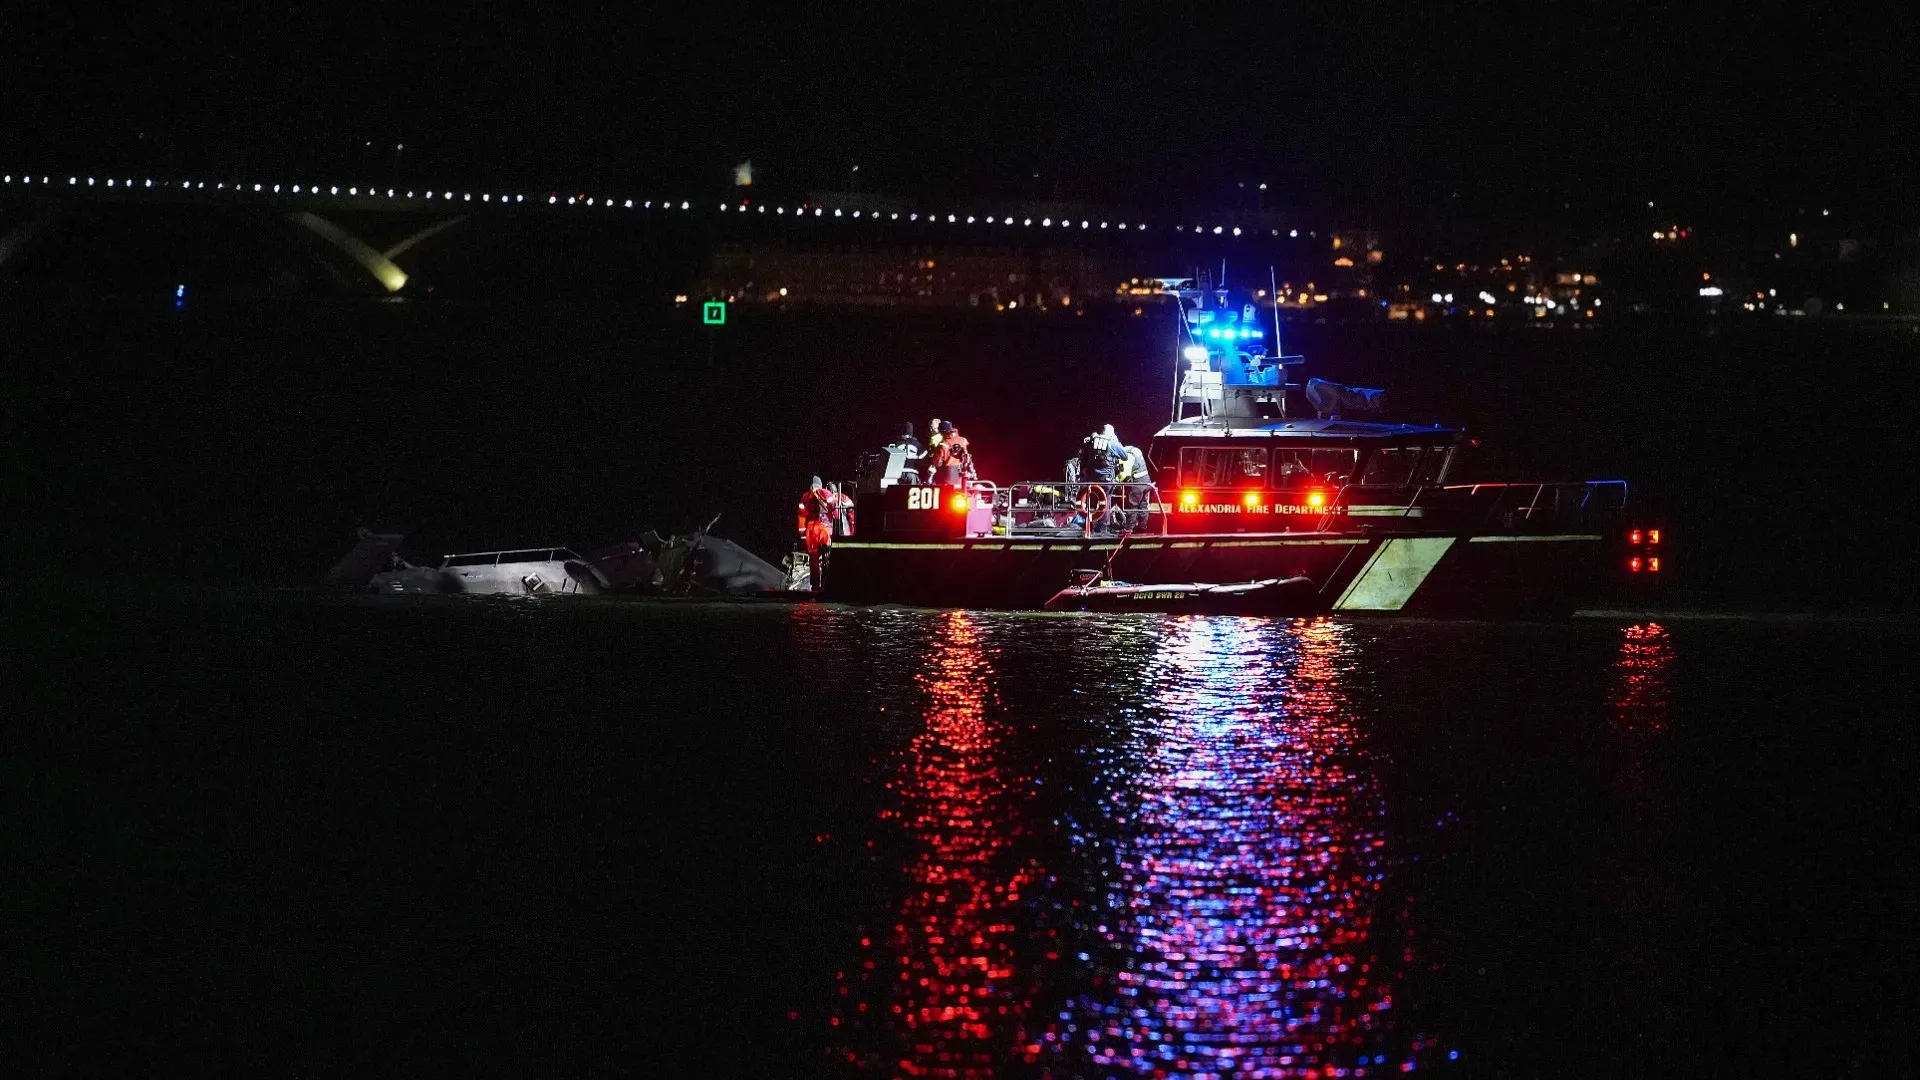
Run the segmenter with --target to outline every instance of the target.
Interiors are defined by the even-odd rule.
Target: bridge
[[[701,291],[716,297],[783,302],[1058,304],[1075,296],[1113,295],[1116,283],[1227,263],[1245,273],[1271,265],[1333,280],[1356,260],[1341,257],[1342,234],[1285,212],[1159,211],[1056,202],[942,204],[880,194],[832,192],[763,199],[745,187],[725,195],[406,187],[294,179],[266,182],[12,171],[0,167],[0,278],[32,276],[20,263],[29,250],[63,247],[75,213],[211,215],[324,266],[337,284],[371,296],[409,294],[462,277],[605,278],[666,296]],[[1365,284],[1366,259],[1379,262],[1377,237],[1348,232],[1344,241],[1362,264],[1344,275]],[[637,262],[640,252],[668,259],[677,267],[672,286]],[[196,244],[195,224],[177,242]]]

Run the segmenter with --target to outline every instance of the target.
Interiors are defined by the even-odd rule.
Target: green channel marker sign
[[[704,302],[703,307],[703,324],[710,325],[724,325],[726,321],[726,304],[722,302]]]

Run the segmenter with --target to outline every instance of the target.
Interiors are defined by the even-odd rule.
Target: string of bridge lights
[[[103,187],[116,190],[206,190],[207,182],[144,179],[139,185],[131,178],[106,178],[102,185],[96,177],[68,176],[64,185],[44,174],[37,181],[38,187]],[[342,196],[341,186],[313,184],[214,183],[213,191],[247,195]],[[827,217],[871,221],[900,221],[902,212],[837,208],[803,204],[791,207],[773,206],[775,216],[823,218]],[[368,187],[348,186],[343,194],[356,197],[472,203],[475,193],[447,191]],[[1032,216],[974,215],[905,212],[908,223],[918,222],[1031,228],[1036,224]],[[1099,221],[1093,219],[1044,216],[1038,220],[1040,228],[1069,228],[1146,232],[1148,223]],[[580,195],[566,196],[566,206],[635,210],[656,210],[656,201]],[[524,194],[482,192],[477,200],[484,204],[515,205],[527,202]],[[767,214],[769,205],[746,202],[717,204],[717,212]],[[1257,231],[1234,225],[1213,225],[1211,235],[1239,237]],[[691,200],[659,200],[658,210],[692,212],[696,208]],[[30,186],[37,184],[32,176],[0,175],[0,184]],[[1209,232],[1205,225],[1173,225],[1174,231],[1203,235]],[[562,205],[559,194],[548,194],[546,205]],[[1288,229],[1288,238],[1299,238],[1299,229]],[[1282,230],[1272,227],[1270,236],[1278,237]]]

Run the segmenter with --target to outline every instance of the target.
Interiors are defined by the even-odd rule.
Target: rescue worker
[[[1145,455],[1137,446],[1124,446],[1122,450],[1122,457],[1116,472],[1116,480],[1124,486],[1117,495],[1126,512],[1127,527],[1142,527],[1146,520],[1145,511],[1151,499],[1151,479]]]
[[[1123,450],[1112,425],[1108,423],[1103,431],[1092,434],[1083,441],[1081,457],[1081,478],[1089,482],[1108,483],[1114,481],[1117,468],[1124,455]]]
[[[797,530],[809,556],[810,587],[817,592],[820,588],[827,554],[833,539],[833,523],[842,497],[827,487],[818,475],[811,477],[809,488],[802,494],[798,507]]]
[[[835,538],[851,538],[855,533],[855,503],[852,495],[843,491],[842,484],[836,481],[827,486],[835,498],[833,525],[833,534]]]
[[[971,457],[969,444],[965,437],[958,432],[950,421],[940,421],[938,428],[939,442],[932,449],[932,481],[938,484],[955,487],[963,486],[971,469]]]
[[[928,436],[925,450],[916,461],[923,466],[921,473],[926,477],[928,482],[933,483],[936,451],[942,440],[940,429],[942,422],[938,417],[929,421]]]

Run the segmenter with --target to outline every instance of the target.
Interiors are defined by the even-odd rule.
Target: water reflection
[[[1669,632],[1659,623],[1650,622],[1626,627],[1613,668],[1613,684],[1609,699],[1623,731],[1656,734],[1665,729],[1668,707],[1668,669],[1674,657]]]
[[[1157,658],[1156,709],[1128,734],[1133,753],[1107,775],[1106,819],[1085,823],[1081,840],[1094,850],[1111,847],[1099,922],[1085,926],[1094,990],[1071,1001],[1041,1035],[1051,1061],[1067,1072],[1092,1064],[1106,1073],[1205,1076],[1364,1076],[1412,1070],[1430,1044],[1421,1038],[1394,1038],[1390,1016],[1396,976],[1412,958],[1405,939],[1380,930],[1388,865],[1382,803],[1340,681],[1351,650],[1347,629],[1329,620],[1287,625],[1254,620],[1188,619],[1171,622]]]
[[[940,617],[931,625],[916,682],[924,710],[924,728],[901,753],[890,785],[893,797],[881,817],[894,821],[910,843],[901,866],[908,886],[893,925],[864,939],[862,968],[842,974],[841,1011],[831,1023],[847,1026],[848,1062],[905,1076],[976,1077],[993,1076],[1025,1040],[1023,1028],[1034,994],[1031,970],[1016,957],[1018,916],[1040,869],[1012,852],[1031,785],[1001,762],[1000,745],[1007,732],[989,713],[991,666],[973,618],[957,611]]]

